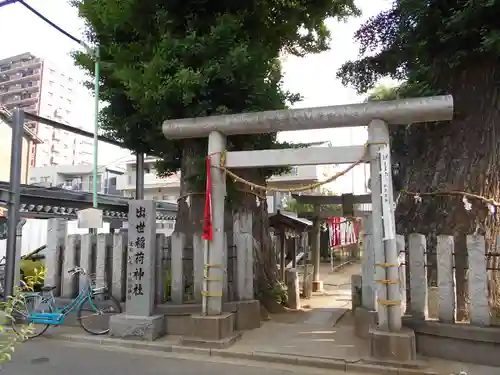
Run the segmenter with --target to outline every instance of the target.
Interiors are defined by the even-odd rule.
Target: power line
[[[85,137],[90,138],[94,138],[94,133],[70,126],[50,119],[39,116],[26,112],[25,113],[25,119],[42,123],[50,126],[54,128],[60,129],[66,131]],[[123,143],[101,135],[98,135],[98,140],[103,142],[117,146],[121,148],[126,148]]]
[[[87,47],[85,43],[84,43],[79,39],[73,36],[69,33],[57,25],[28,4],[25,1],[21,0],[16,0],[34,14],[50,25],[57,30],[69,38],[81,45]]]
[[[16,3],[19,0],[7,0],[0,2],[0,8],[4,6]]]

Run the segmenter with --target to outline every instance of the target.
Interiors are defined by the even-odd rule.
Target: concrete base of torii
[[[235,321],[234,323],[234,313],[223,313],[223,314],[211,316],[197,315],[192,315],[191,318],[192,331],[190,336],[186,336],[182,337],[181,342],[183,345],[207,348],[215,348],[222,349],[230,346],[242,336],[241,332],[234,332]]]
[[[370,329],[370,340],[371,356],[377,359],[404,362],[416,360],[416,340],[414,331],[409,329],[402,329],[401,331],[395,332],[384,331],[377,329]]]
[[[357,307],[354,311],[354,331],[356,336],[370,341],[370,353],[372,357],[381,360],[401,362],[411,361],[416,359],[416,340],[414,331],[410,329],[404,328],[397,332],[393,332],[382,330],[378,328],[376,311],[367,309],[363,307]]]

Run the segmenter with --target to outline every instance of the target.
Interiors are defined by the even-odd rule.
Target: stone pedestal
[[[353,312],[355,310],[362,305],[362,279],[361,275],[352,275],[351,278],[351,294],[352,308]]]
[[[139,316],[129,315],[125,314],[114,315],[110,317],[110,336],[121,338],[132,338],[151,341],[157,339],[165,334],[165,318],[163,315],[145,316]]]
[[[285,275],[287,289],[288,299],[287,304],[290,309],[295,309],[297,310],[301,308],[299,283],[298,274],[296,269],[287,269]]]
[[[369,310],[363,307],[357,307],[354,311],[354,320],[355,336],[365,339],[370,338],[371,334],[370,332],[372,329],[376,329],[377,325],[377,311]]]
[[[323,289],[323,281],[319,280],[314,280],[312,283],[312,291],[315,292],[321,292]]]
[[[313,285],[313,273],[314,267],[311,265],[305,265],[304,269],[303,286],[303,296],[305,299],[309,299],[312,297]]]
[[[261,323],[260,304],[258,300],[250,300],[246,301],[238,301],[237,305],[236,316],[236,330],[240,331],[247,330],[255,329],[260,327]]]
[[[375,329],[370,330],[371,342],[371,354],[374,358],[382,360],[401,361],[409,361],[416,360],[416,340],[414,331],[408,329],[404,329],[398,332],[392,332],[382,331]]]
[[[211,316],[195,315],[191,315],[191,323],[192,331],[190,336],[183,337],[181,341],[183,345],[187,345],[208,348],[226,348],[232,345],[235,341],[241,337],[241,334],[234,331],[234,313],[223,313],[223,314]]]

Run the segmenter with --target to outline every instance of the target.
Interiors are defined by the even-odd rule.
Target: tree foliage
[[[366,101],[370,102],[371,101],[386,101],[399,99],[400,95],[399,92],[401,87],[395,86],[383,85],[381,84],[376,86],[368,92],[368,97],[367,95]]]
[[[300,99],[299,95],[286,91],[282,86],[282,75],[279,57],[281,52],[302,56],[308,53],[317,53],[328,49],[329,33],[323,21],[330,16],[342,19],[359,13],[351,0],[331,0],[282,2],[274,0],[245,1],[211,0],[192,1],[116,0],[73,0],[81,15],[87,22],[86,36],[90,42],[99,45],[102,62],[101,97],[110,104],[101,111],[101,125],[107,134],[119,140],[132,149],[159,156],[163,159],[161,170],[167,173],[179,170],[181,163],[183,142],[166,141],[160,131],[163,120],[253,111],[282,109]],[[258,149],[278,147],[275,134],[231,137],[228,148],[241,149]],[[94,74],[93,57],[84,53],[75,53],[76,63],[90,74]]]
[[[290,197],[284,201],[284,205],[283,210],[296,213],[304,212],[308,212],[313,213],[314,211],[314,205],[308,204],[298,203],[296,199]],[[334,211],[336,210],[340,212],[341,205],[335,204],[328,204],[320,206],[324,210]],[[333,196],[338,195],[329,189],[325,188],[321,190],[320,195],[329,196]]]
[[[162,174],[181,170],[181,196],[204,191],[206,140],[167,141],[161,133],[162,122],[171,119],[283,109],[300,99],[300,95],[283,89],[280,54],[302,55],[327,51],[330,34],[325,25],[325,19],[331,17],[342,19],[359,13],[352,0],[319,0],[315,1],[249,0],[234,1],[224,0],[73,0],[80,14],[87,22],[87,37],[91,43],[98,44],[103,62],[101,88],[103,99],[111,104],[101,112],[101,125],[109,135],[124,142],[126,146],[138,151],[158,156],[162,159],[157,168]],[[255,251],[256,285],[261,301],[266,299],[277,300],[273,291],[277,284],[277,271],[269,239],[266,204],[256,207],[255,196],[251,194],[239,194],[232,184],[228,184],[228,202],[232,202],[232,189],[236,195],[238,208],[253,212],[253,236],[260,245]],[[200,218],[203,214],[203,202],[194,197],[189,206],[180,200],[175,231],[191,234],[201,230]],[[291,147],[277,142],[275,134],[228,137],[227,150],[247,150]],[[263,185],[266,177],[277,171],[269,170],[237,171],[240,176]],[[89,73],[94,74],[92,58],[87,54],[75,54],[76,63]],[[230,213],[231,205],[226,205],[226,213]]]
[[[497,65],[500,48],[500,27],[495,20],[500,8],[500,0],[481,0],[477,1],[461,0],[446,1],[442,0],[421,1],[417,0],[394,0],[391,7],[368,20],[355,34],[355,40],[360,43],[360,60],[346,62],[337,74],[344,84],[353,86],[360,93],[372,92],[368,95],[368,100],[390,100],[399,98],[446,94],[453,94],[455,105],[456,119],[467,120],[470,124],[473,114],[467,108],[484,107],[482,100],[488,101],[490,93],[477,91],[487,90],[482,81],[487,80],[487,84],[493,85],[497,75],[491,68]],[[429,144],[430,134],[438,135],[433,124],[421,125],[411,128],[409,123],[407,127],[399,129],[396,135],[391,131],[396,159],[408,164],[409,148],[413,148],[415,155],[421,155]],[[391,89],[375,86],[382,77],[390,77],[405,83]],[[455,124],[455,129],[461,125]],[[442,132],[448,134],[448,130]]]
[[[477,63],[479,59],[490,58],[497,59],[500,51],[500,29],[496,19],[500,9],[500,0],[480,0],[476,1],[464,0],[433,0],[429,1],[411,0],[395,0],[391,8],[372,18],[357,31],[355,38],[361,45],[360,52],[362,56],[359,60],[345,63],[338,74],[344,84],[353,85],[361,94],[373,88],[379,79],[386,76],[399,80],[405,80],[409,83],[405,88],[409,90],[412,96],[451,92],[452,86],[449,77],[471,64]]]

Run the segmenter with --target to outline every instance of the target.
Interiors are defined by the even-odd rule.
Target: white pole
[[[388,307],[388,318],[390,331],[400,331],[402,326],[401,317],[401,296],[398,283],[399,281],[399,260],[397,247],[395,223],[395,208],[393,195],[392,174],[392,167],[390,154],[389,137],[389,132],[387,124],[382,123],[385,134],[387,145],[383,146],[380,151],[381,179],[382,207],[382,213],[384,232],[384,243],[386,268],[386,279],[390,282],[387,284],[387,298],[391,303]]]
[[[375,265],[375,280],[386,280],[386,271],[383,266],[385,263],[385,258],[383,240],[382,209],[380,167],[380,156],[379,154],[382,144],[377,144],[385,141],[385,133],[384,129],[385,125],[381,120],[372,120],[368,126],[369,142],[374,143],[369,146],[370,158],[370,172],[371,184],[372,206],[372,213],[371,217],[372,223],[372,236]],[[378,320],[379,328],[385,330],[389,330],[387,307],[384,303],[387,299],[387,293],[386,286],[381,283],[376,283],[376,292]]]

